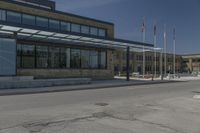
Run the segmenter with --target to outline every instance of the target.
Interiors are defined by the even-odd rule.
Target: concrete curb
[[[46,88],[36,88],[18,89],[10,89],[0,90],[0,96],[15,95],[24,95],[31,94],[48,93],[60,92],[71,91],[89,90],[96,89],[103,89],[117,87],[135,86],[147,85],[160,84],[173,83],[182,82],[186,82],[184,81],[153,81],[151,82],[146,82],[130,83],[124,82],[126,83],[116,84],[103,84],[101,83],[97,84],[83,85],[64,86],[44,87]],[[52,89],[50,88],[60,87],[62,87],[59,89]],[[65,88],[66,87],[68,88]]]

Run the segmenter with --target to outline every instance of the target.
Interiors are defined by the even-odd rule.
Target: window
[[[71,49],[71,58],[70,62],[71,68],[80,68],[80,57],[81,59],[80,54],[80,50],[78,49]]]
[[[90,54],[89,50],[81,50],[81,68],[89,68],[89,64],[90,65],[89,63],[90,59],[89,56],[90,58]]]
[[[61,23],[61,31],[70,31],[70,23],[62,22]]]
[[[71,31],[74,32],[80,33],[80,25],[76,24],[71,24]]]
[[[21,23],[21,14],[19,13],[8,11],[7,12],[7,20],[8,22]]]
[[[0,20],[1,20],[5,21],[6,19],[6,14],[5,10],[0,10]]]
[[[49,27],[50,29],[59,30],[60,29],[60,25],[59,21],[55,20],[51,20],[50,18],[49,23]]]
[[[70,49],[68,48],[61,48],[60,53],[60,67],[63,68],[70,68]]]
[[[21,68],[21,45],[19,43],[17,46],[17,68]]]
[[[35,46],[33,45],[22,45],[22,54],[21,58],[23,58],[21,60],[22,68],[34,68],[35,66]]]
[[[88,34],[89,34],[89,27],[87,26],[81,26],[81,33]]]
[[[37,26],[44,27],[44,28],[48,28],[48,19],[46,18],[40,17],[36,17],[36,22]]]
[[[106,67],[106,52],[105,51],[101,51],[99,54],[100,58],[99,56],[100,60],[100,69],[105,69]]]
[[[98,52],[94,50],[90,51],[90,68],[98,68]]]
[[[61,49],[54,47],[49,47],[49,67],[52,68],[59,68],[60,65],[59,62],[60,64],[59,59],[59,50]]]
[[[97,36],[98,34],[98,29],[93,27],[91,27],[90,30],[90,34],[93,35]]]
[[[99,36],[104,37],[106,36],[106,31],[103,29],[99,29]]]
[[[24,24],[31,25],[35,25],[35,16],[23,14],[22,17],[22,23]]]
[[[36,64],[37,68],[47,68],[48,66],[48,47],[46,46],[36,46],[36,56],[37,64],[36,62],[37,66]]]

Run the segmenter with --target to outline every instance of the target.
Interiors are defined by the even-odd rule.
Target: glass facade
[[[10,11],[0,9],[0,20],[1,20],[14,23],[23,24],[33,26],[43,27],[44,28],[59,31],[63,31],[63,32],[67,31],[70,32],[81,33],[89,35],[99,36],[101,37],[105,37],[107,36],[106,31],[107,33],[106,29],[101,28],[97,27],[90,26],[88,25],[84,25],[67,22],[52,19],[38,16],[35,16],[27,14]]]
[[[48,28],[48,19],[46,18],[40,17],[36,17],[36,25],[40,27]]]
[[[90,51],[90,68],[92,68],[94,69],[98,68],[98,52],[94,50]]]
[[[6,14],[5,10],[1,10],[0,8],[0,20],[5,21],[6,19]]]
[[[19,13],[8,11],[7,12],[7,21],[10,22],[17,23],[21,23],[21,14]]]
[[[59,30],[60,28],[60,22],[59,21],[50,19],[49,22],[49,27],[50,29]]]
[[[76,24],[71,24],[71,31],[74,32],[80,33],[80,25]]]
[[[80,49],[71,49],[71,58],[70,62],[71,68],[80,68],[81,58],[81,54]]]
[[[89,34],[90,32],[89,26],[81,26],[81,33],[85,34]]]
[[[22,23],[28,25],[35,25],[35,16],[24,14],[22,16]]]
[[[96,35],[94,36],[98,35],[98,29],[94,27],[91,27],[90,30],[90,34],[92,35]]]
[[[17,67],[20,68],[28,68],[49,69],[47,68],[56,69],[70,69],[68,68],[77,69],[106,69],[107,63],[107,58],[106,51],[90,49],[81,49],[77,48],[75,49],[63,47],[58,47],[48,46],[36,45],[18,44],[17,47]]]
[[[81,68],[89,68],[90,66],[90,51],[88,50],[81,50]]]
[[[36,67],[39,68],[48,68],[48,47],[46,46],[36,46]]]
[[[61,31],[70,31],[70,23],[65,22],[61,22]]]

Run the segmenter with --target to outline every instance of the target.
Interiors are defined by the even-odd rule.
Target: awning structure
[[[16,35],[16,38],[19,39],[27,40],[31,41],[40,41],[57,43],[70,44],[74,44],[74,45],[78,44],[81,45],[85,45],[97,47],[103,47],[115,49],[124,49],[128,47],[129,46],[131,50],[138,51],[142,49],[152,49],[154,45],[150,44],[142,43],[129,41],[117,39],[113,39],[111,40],[107,39],[103,39],[91,37],[82,36],[78,35],[66,34],[54,32],[50,32],[48,31],[31,29],[14,26],[0,25],[0,35],[12,36]]]

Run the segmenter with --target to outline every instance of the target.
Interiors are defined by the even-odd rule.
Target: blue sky
[[[57,10],[63,11],[93,18],[107,21],[115,24],[115,38],[128,39],[126,40],[142,41],[141,28],[142,18],[145,17],[146,21],[146,40],[149,44],[153,42],[153,24],[156,19],[158,33],[158,46],[163,48],[163,34],[164,24],[168,25],[167,26],[167,38],[168,52],[172,52],[173,47],[172,32],[174,26],[176,27],[177,45],[177,53],[181,54],[185,54],[200,53],[200,0],[57,0]]]

